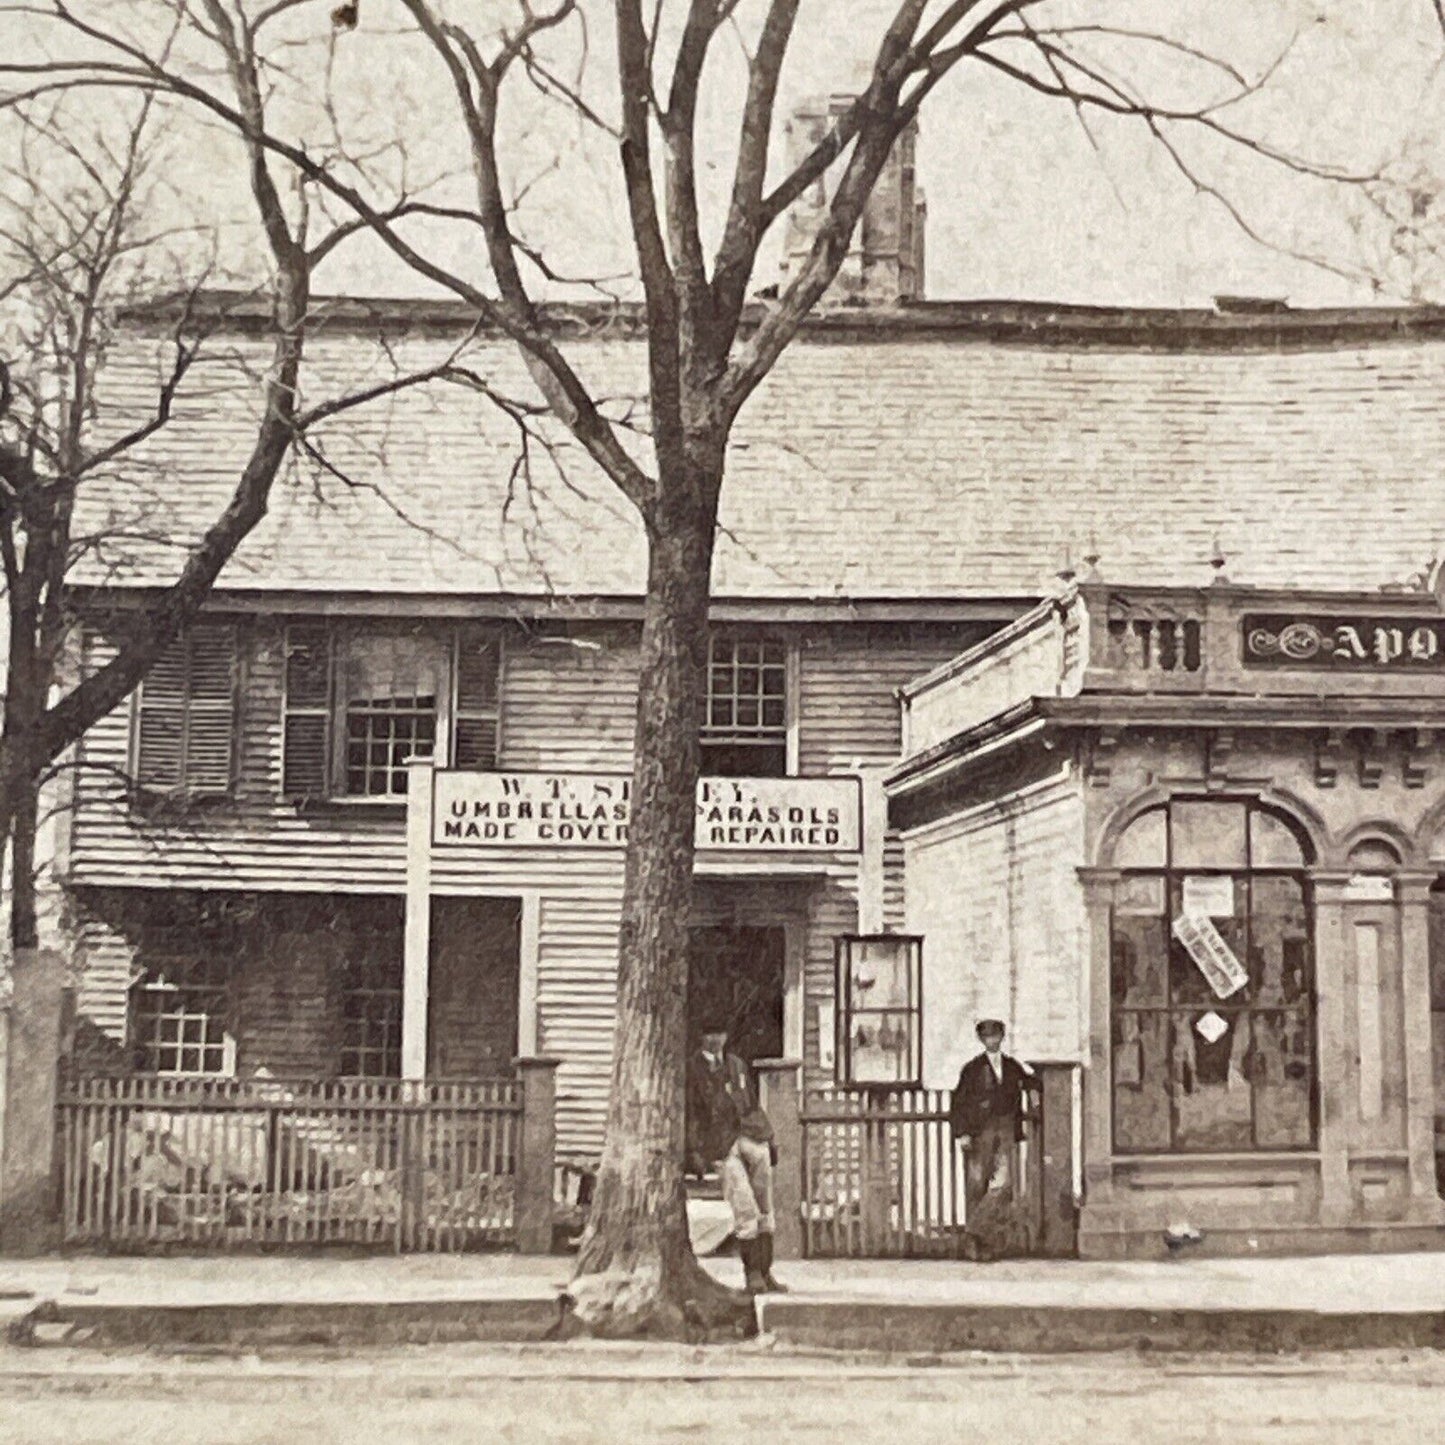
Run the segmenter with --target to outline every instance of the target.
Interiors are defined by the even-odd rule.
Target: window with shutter
[[[291,624],[286,628],[285,689],[283,749],[283,794],[294,799],[324,797],[329,791],[329,741],[331,726],[332,666],[330,631],[324,622]]]
[[[463,623],[458,629],[455,646],[452,763],[455,767],[486,771],[497,766],[499,722],[500,645],[496,632]]]
[[[450,635],[435,628],[380,623],[369,627],[307,621],[287,626],[282,790],[290,799],[338,798],[402,799],[407,789],[407,759],[431,756],[445,724],[450,740],[448,761],[455,767],[486,770],[496,767],[499,748],[501,647],[496,628],[463,622]]]
[[[232,791],[236,711],[237,634],[233,623],[206,623],[195,626],[168,648],[150,670],[138,693],[134,774],[142,791],[158,793],[224,796]]]
[[[338,689],[342,698],[342,735],[344,766],[341,771],[342,792],[351,797],[404,798],[408,787],[407,762],[413,758],[430,758],[434,755],[440,708],[445,694],[449,657],[445,640],[420,628],[386,628],[344,635],[338,654]]]

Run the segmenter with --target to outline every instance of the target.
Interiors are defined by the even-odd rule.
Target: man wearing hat
[[[1030,1071],[1002,1050],[1006,1027],[999,1019],[978,1019],[976,1033],[985,1050],[964,1064],[950,1102],[951,1135],[965,1149],[965,1195],[970,1232],[983,1215],[982,1204],[993,1191],[1003,1200],[1011,1199],[1014,1184],[1013,1167],[1017,1143],[1024,1137],[1023,1126],[1029,1111],[1028,1096],[1037,1092],[1038,1082]]]
[[[749,1293],[786,1292],[772,1275],[774,1220],[772,1209],[772,1172],[778,1158],[771,1123],[759,1104],[747,1065],[739,1057],[726,1051],[727,1031],[719,1021],[710,1021],[701,1034],[700,1047],[689,1060],[686,1096],[686,1144],[688,1169],[698,1178],[715,1168],[731,1215],[745,1274],[745,1288]]]

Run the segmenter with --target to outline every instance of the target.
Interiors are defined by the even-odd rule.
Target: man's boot
[[[772,1272],[774,1252],[774,1235],[770,1233],[760,1234],[757,1242],[759,1246],[759,1267],[766,1290],[771,1293],[788,1293],[788,1287],[777,1281]]]
[[[745,1279],[744,1288],[747,1293],[756,1295],[767,1291],[761,1264],[761,1237],[752,1239],[738,1241],[738,1251],[744,1267]]]

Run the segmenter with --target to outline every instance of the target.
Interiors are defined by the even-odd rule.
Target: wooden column
[[[861,849],[858,876],[858,931],[862,934],[875,934],[884,931],[885,847],[888,811],[883,769],[863,769],[860,827]]]
[[[801,1118],[802,1063],[792,1059],[767,1059],[758,1061],[753,1065],[759,1081],[760,1101],[774,1128],[779,1161],[773,1176],[773,1206],[775,1218],[774,1248],[776,1257],[786,1259],[802,1257],[803,1137]]]
[[[1436,1187],[1434,1130],[1436,1110],[1429,966],[1428,896],[1436,875],[1432,873],[1397,873],[1396,894],[1399,908],[1406,1102],[1406,1141],[1409,1160],[1411,1213],[1433,1224],[1445,1218],[1445,1210]]]
[[[434,769],[431,761],[414,758],[408,764],[406,851],[406,901],[404,943],[402,1008],[402,1077],[418,1081],[426,1075],[430,964],[431,874]]]
[[[540,894],[532,891],[522,894],[519,932],[518,985],[518,1053],[524,1057],[536,1055],[539,1049],[540,1027],[538,1013],[540,933]]]
[[[552,1251],[555,1183],[555,1077],[559,1059],[533,1056],[518,1058],[514,1061],[522,1091],[523,1108],[515,1180],[514,1220],[518,1252],[524,1254],[546,1254]]]

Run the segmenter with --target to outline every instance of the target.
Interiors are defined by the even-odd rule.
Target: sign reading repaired
[[[540,773],[486,773],[440,770],[434,776],[433,841],[438,846],[507,847],[621,848],[627,842],[631,782],[626,776]],[[856,777],[796,778],[703,778],[698,785],[695,845],[702,850],[789,852],[805,851],[856,852],[860,847],[861,782]]]

